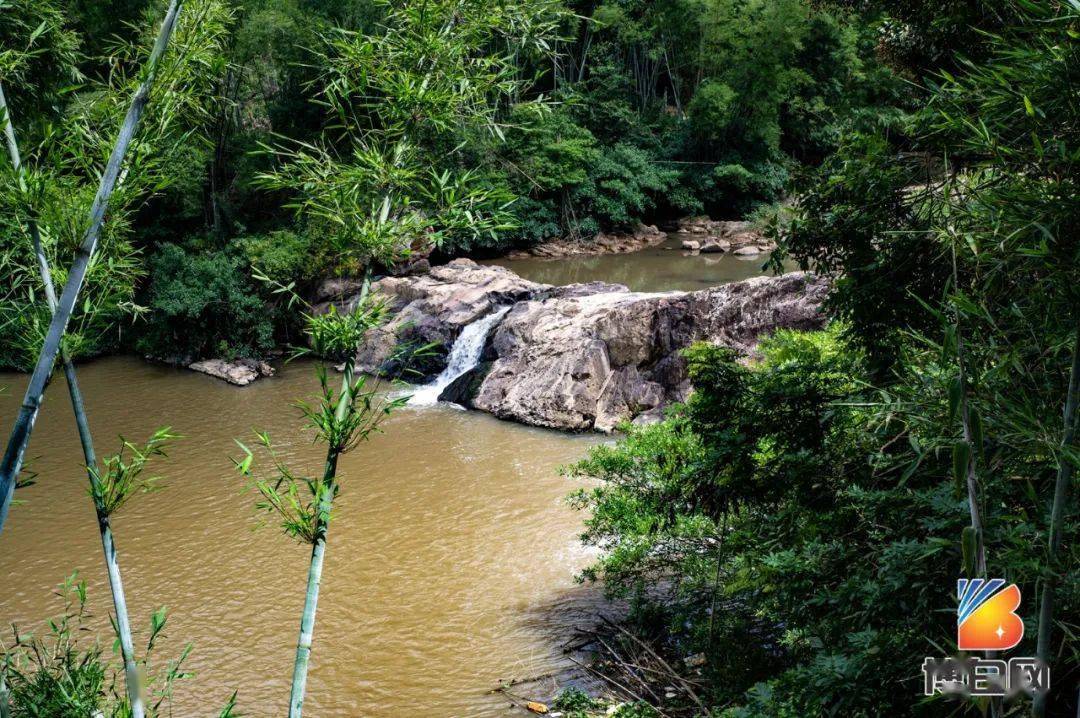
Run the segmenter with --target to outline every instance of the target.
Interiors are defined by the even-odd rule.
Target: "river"
[[[576,585],[573,577],[591,558],[577,540],[583,518],[566,505],[564,496],[578,485],[557,471],[606,438],[528,428],[445,405],[404,407],[385,424],[385,432],[342,458],[343,487],[331,525],[305,714],[315,717],[506,716],[508,699],[487,692],[501,681],[564,671],[571,666],[560,650],[573,627],[606,607],[595,587]],[[194,647],[188,666],[196,675],[177,686],[175,716],[212,716],[236,689],[241,713],[251,716],[284,715],[309,553],[271,525],[260,528],[253,497],[231,467],[230,457],[240,453],[233,439],[252,440],[252,429],[268,430],[297,470],[320,471],[320,447],[313,447],[292,403],[318,391],[310,361],[280,367],[276,376],[240,389],[202,375],[150,364],[131,357],[112,357],[78,367],[99,454],[115,450],[118,434],[140,442],[157,426],[168,425],[183,436],[154,470],[162,477],[162,490],[134,497],[115,519],[118,547],[137,638],[145,637],[151,611],[167,605],[170,619],[156,661],[174,657],[189,641]],[[91,624],[110,646],[107,617],[111,608],[94,517],[62,376],[58,376],[48,395],[28,453],[37,483],[20,491],[0,541],[0,623],[35,628],[62,606],[51,590],[75,569],[89,582]],[[675,251],[659,249],[627,256],[548,261],[541,277],[520,260],[506,264],[533,280],[566,282],[557,265],[578,281],[601,278],[644,290],[685,288],[713,266]],[[6,435],[27,377],[0,373],[0,425]],[[682,275],[660,280],[634,265],[667,259],[682,260]],[[740,278],[757,273],[761,263],[725,257],[743,270]],[[589,262],[609,264],[602,278]],[[630,280],[645,273],[649,286]]]
[[[680,249],[681,241],[690,236],[671,233],[663,243],[629,254],[579,255],[560,258],[544,258],[498,259],[484,262],[507,267],[529,280],[556,285],[601,281],[624,284],[634,291],[651,292],[675,290],[690,291],[702,289],[759,275],[770,254],[743,256],[727,253],[693,254]],[[796,269],[795,263],[786,263],[785,268],[788,272]]]

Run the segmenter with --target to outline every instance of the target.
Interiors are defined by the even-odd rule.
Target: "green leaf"
[[[980,413],[973,407],[969,406],[967,411],[969,428],[971,436],[971,445],[977,455],[981,457],[983,452],[983,424]]]
[[[47,26],[47,20],[43,20],[31,34],[29,40],[29,44],[33,44],[36,39],[46,30]]]
[[[1035,116],[1035,110],[1028,96],[1024,94],[1023,99],[1026,112],[1028,116],[1033,117]]]
[[[949,414],[949,422],[955,420],[962,395],[962,385],[959,377],[955,377],[950,380],[948,388]]]
[[[962,532],[962,551],[963,569],[966,576],[970,577],[974,577],[978,535],[976,529],[972,526],[965,526]]]
[[[961,441],[954,444],[952,453],[953,475],[954,482],[958,490],[962,492],[966,479],[969,464],[971,456],[971,446],[965,441]]]

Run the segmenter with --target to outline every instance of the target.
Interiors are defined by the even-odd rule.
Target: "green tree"
[[[328,237],[333,253],[359,264],[373,258],[390,264],[415,250],[468,245],[507,227],[509,195],[476,168],[462,169],[454,164],[463,138],[503,138],[505,105],[515,103],[529,83],[519,76],[516,59],[528,53],[546,54],[562,13],[558,4],[541,1],[491,3],[449,1],[410,3],[387,9],[375,33],[339,32],[331,38],[320,60],[324,67],[319,98],[330,109],[335,125],[316,142],[277,151],[283,165],[261,177],[264,188],[293,190],[291,206]]]
[[[164,243],[150,260],[150,286],[147,298],[148,308],[156,318],[142,330],[136,345],[138,350],[157,357],[185,363],[211,357],[261,356],[273,348],[273,326],[259,285],[250,278],[247,258],[220,251],[194,254],[179,246]]]

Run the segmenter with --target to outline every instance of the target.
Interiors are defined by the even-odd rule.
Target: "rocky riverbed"
[[[753,256],[774,250],[777,246],[749,222],[716,220],[705,217],[690,217],[681,219],[678,224],[678,234],[682,239],[681,246],[685,250],[707,254],[729,252],[740,255]]]
[[[402,345],[433,343],[445,349],[417,367],[420,375],[429,379],[444,369],[449,349],[466,326],[505,306],[512,307],[489,331],[479,361],[444,390],[442,398],[507,419],[538,426],[575,431],[611,431],[622,421],[648,422],[659,418],[665,405],[684,399],[690,388],[681,350],[698,340],[717,342],[751,356],[759,337],[780,328],[812,329],[822,325],[821,306],[828,288],[825,280],[804,272],[752,279],[696,292],[634,293],[622,285],[597,282],[558,287],[527,281],[501,266],[481,266],[468,259],[458,259],[419,275],[383,278],[372,286],[387,302],[391,319],[358,351],[358,366],[372,373],[394,373],[400,370],[397,358]],[[347,308],[356,298],[345,297],[337,302]]]
[[[556,258],[583,255],[620,254],[635,252],[662,243],[667,237],[666,233],[660,230],[654,225],[640,225],[631,231],[607,233],[601,232],[586,241],[567,238],[549,240],[528,249],[510,251],[506,256],[511,259],[531,257]]]

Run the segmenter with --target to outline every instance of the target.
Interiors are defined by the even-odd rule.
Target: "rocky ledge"
[[[641,225],[631,232],[599,233],[589,240],[560,239],[548,241],[525,250],[513,250],[506,255],[511,259],[518,259],[530,257],[553,258],[580,255],[619,254],[634,252],[663,243],[668,238],[666,234],[653,225]]]
[[[682,238],[681,247],[691,252],[712,253],[730,252],[741,255],[755,255],[775,249],[775,244],[746,221],[733,221],[713,220],[707,217],[690,217],[679,220],[678,233]]]
[[[512,306],[488,334],[479,363],[447,387],[441,398],[523,423],[559,429],[612,431],[622,421],[648,422],[659,418],[664,405],[685,399],[690,387],[680,350],[697,341],[713,341],[752,355],[759,337],[780,328],[813,329],[822,325],[821,305],[827,292],[827,281],[806,272],[759,278],[694,292],[636,293],[624,286],[601,283],[557,287],[528,282],[505,268],[479,265],[467,259],[459,259],[418,276],[384,278],[372,286],[387,301],[390,321],[358,351],[358,365],[372,373],[400,372],[399,348],[432,341],[448,349],[419,367],[419,374],[429,378],[445,368],[446,352],[465,326],[500,307]]]
[[[261,377],[273,376],[274,372],[273,368],[265,361],[241,358],[231,361],[220,359],[207,359],[188,364],[186,368],[220,379],[237,386],[246,386]]]

